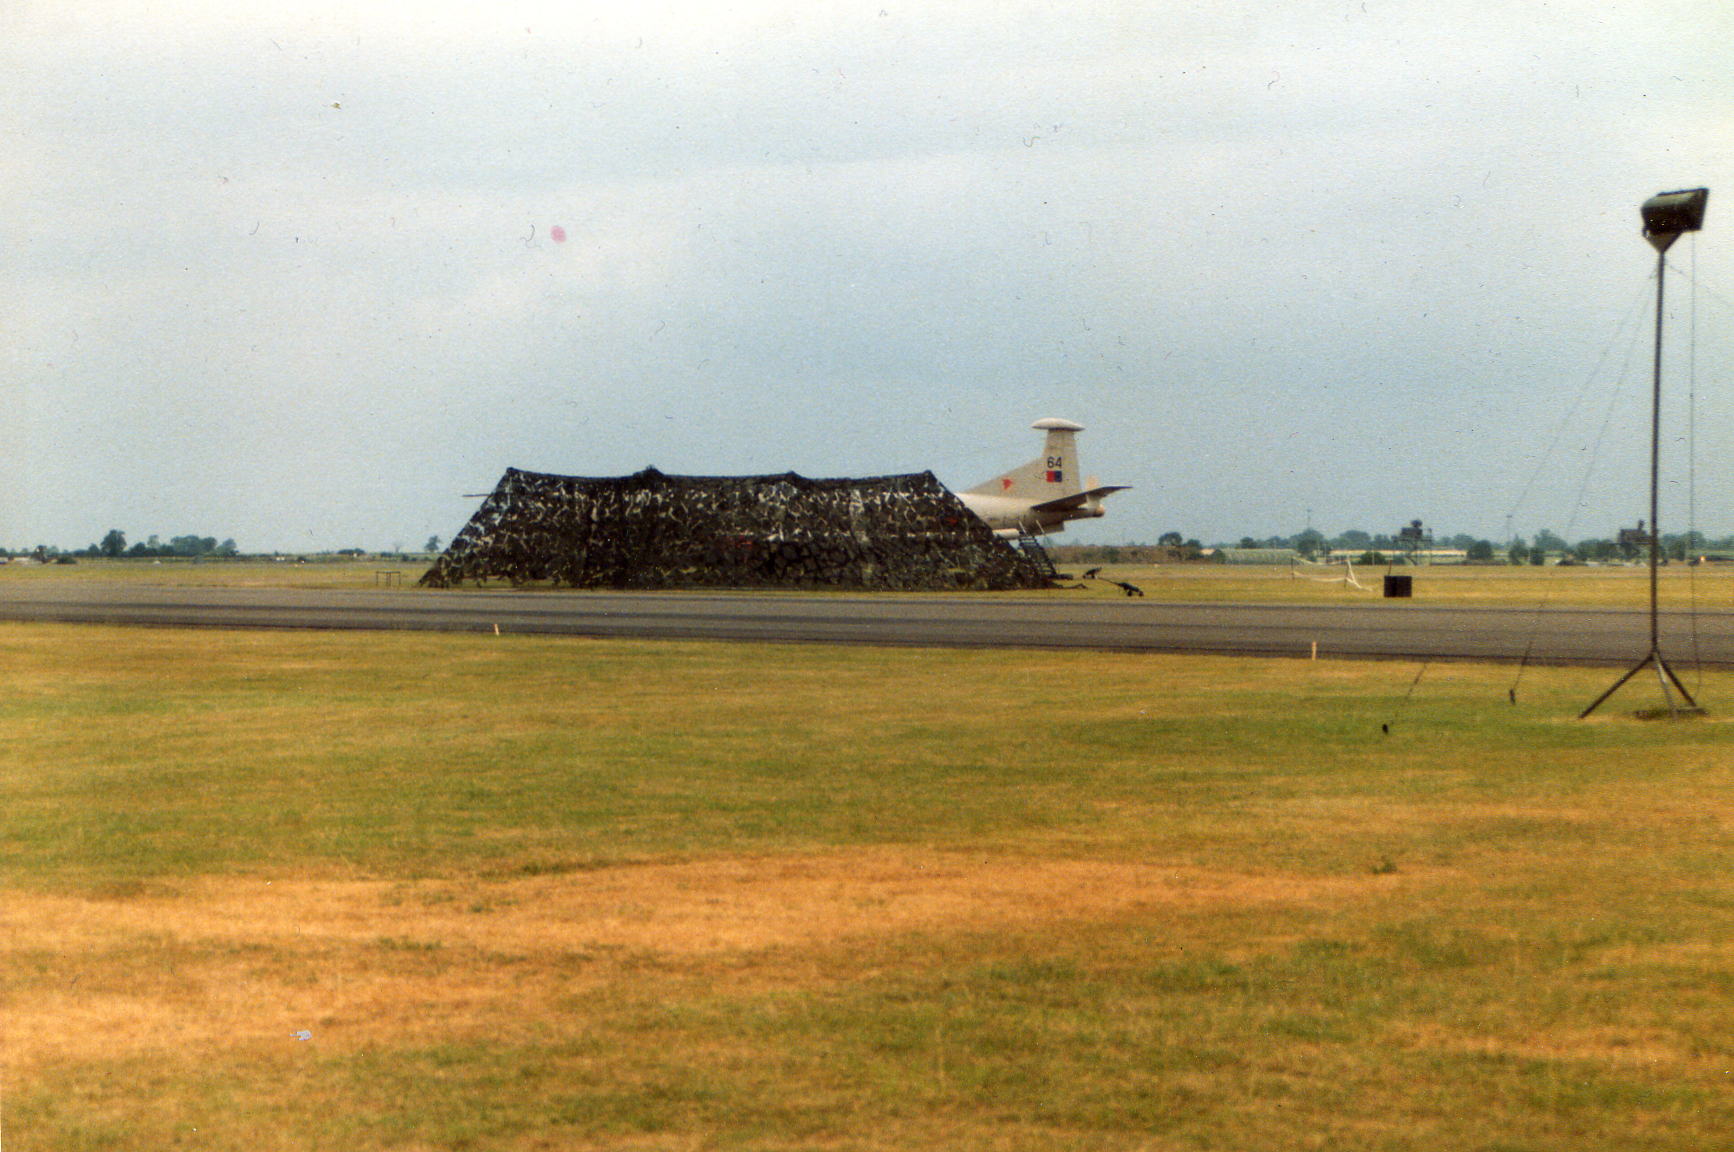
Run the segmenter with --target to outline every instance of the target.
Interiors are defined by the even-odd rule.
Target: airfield
[[[1726,641],[1734,581],[1712,568],[1664,572],[1669,654],[1711,713],[1695,722],[1638,721],[1658,689],[1641,677],[1589,722],[1572,719],[1644,645],[1645,573],[1631,569],[1417,571],[1413,601],[1246,571],[1110,571],[1148,593],[1130,600],[1109,585],[1023,596],[639,595],[498,589],[432,593],[410,588],[419,567],[360,563],[0,568],[0,646],[7,670],[0,933],[5,1137],[19,1148],[381,1149],[1100,1149],[1705,1149],[1734,1131],[1734,857],[1729,846],[1734,698]]]
[[[1225,655],[1447,659],[1595,664],[1628,663],[1648,649],[1647,570],[1639,568],[1524,570],[1438,567],[1408,569],[1417,590],[1413,599],[1382,599],[1379,571],[1363,572],[1359,588],[1291,577],[1287,572],[1196,566],[1107,569],[1103,578],[1041,593],[947,595],[587,592],[493,588],[435,591],[412,587],[421,569],[356,563],[295,566],[260,564],[158,566],[98,563],[74,579],[55,567],[29,569],[0,577],[0,619],[167,626],[507,632],[608,637],[1213,653]],[[1704,667],[1734,668],[1734,572],[1676,565],[1666,573],[1662,634],[1665,650]],[[1133,583],[1144,595],[1127,597],[1114,582]]]

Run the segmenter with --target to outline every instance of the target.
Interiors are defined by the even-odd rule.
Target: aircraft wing
[[[1118,491],[1125,490],[1130,486],[1100,486],[1060,498],[1032,505],[1029,510],[1038,513],[1069,511]]]

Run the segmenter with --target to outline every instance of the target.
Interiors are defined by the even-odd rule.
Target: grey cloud
[[[1651,265],[1636,232],[1636,202],[1665,184],[1721,181],[1734,165],[1709,39],[1729,22],[1686,9],[1640,14],[1519,4],[1432,11],[1357,3],[1276,17],[1257,4],[1173,12],[1157,5],[794,7],[733,26],[660,23],[651,15],[414,36],[293,18],[236,17],[152,40],[37,28],[8,47],[4,245],[17,329],[0,386],[28,429],[3,478],[36,497],[0,511],[0,542],[82,543],[106,530],[231,533],[247,547],[334,546],[451,534],[475,492],[510,464],[570,471],[935,470],[971,484],[1031,449],[1023,426],[1044,414],[1081,419],[1089,469],[1138,487],[1082,536],[1147,539],[1172,526],[1205,537],[1294,530],[1309,506],[1325,526],[1383,529],[1419,514],[1454,530],[1491,533]],[[1533,513],[1561,530],[1580,486],[1569,455]],[[1624,516],[1618,484],[1591,485],[1585,524]],[[1707,231],[1701,273],[1714,282],[1730,261]],[[1593,446],[1605,404],[1568,441]]]

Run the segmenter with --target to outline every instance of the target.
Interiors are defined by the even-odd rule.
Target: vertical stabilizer
[[[967,491],[974,495],[1001,496],[1039,503],[1072,495],[1083,491],[1077,464],[1075,436],[1084,427],[1071,421],[1057,418],[1046,418],[1035,422],[1031,428],[1046,432],[1043,456]]]

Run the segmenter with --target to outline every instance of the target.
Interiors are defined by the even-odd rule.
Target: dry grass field
[[[257,559],[154,560],[79,558],[76,564],[41,564],[18,560],[0,567],[0,587],[8,582],[65,581],[187,587],[227,587],[352,589],[413,586],[429,565],[395,560],[358,560],[347,558],[323,558],[310,561]]]
[[[1195,657],[719,645],[409,634],[335,635],[0,625],[8,690],[0,702],[0,892],[4,1139],[9,1150],[172,1149],[1482,1149],[1706,1149],[1734,1132],[1734,727],[1734,677],[1703,682],[1710,721],[1644,724],[1617,710],[1586,723],[1569,718],[1606,683],[1605,670],[1529,669],[1512,705],[1513,668],[1229,660]]]
[[[1388,569],[1412,577],[1414,599],[1421,604],[1534,607],[1539,605],[1647,609],[1649,572],[1646,566],[1573,567],[1455,566],[1443,565]],[[1174,564],[1142,566],[1106,566],[1102,575],[1136,584],[1149,597],[1173,601],[1209,601],[1350,603],[1380,599],[1386,567],[1355,567],[1358,588],[1321,576],[1318,569],[1302,569],[1294,573],[1285,567]],[[1659,600],[1664,611],[1734,610],[1734,566],[1672,564],[1660,571]],[[1120,590],[1096,580],[1083,589],[1094,595],[1119,595]],[[1068,571],[1088,570],[1074,565]]]
[[[1172,601],[1230,601],[1276,603],[1353,603],[1380,598],[1385,567],[1354,569],[1359,588],[1317,579],[1316,569],[1297,575],[1285,567],[1173,564],[1101,566],[1101,580],[1070,580],[1066,587],[1036,592],[978,593],[925,593],[920,595],[1068,600],[1121,597],[1125,593],[1109,580],[1133,583],[1148,597]],[[259,560],[194,562],[82,559],[75,565],[10,564],[0,568],[0,583],[64,580],[181,586],[280,587],[348,589],[397,588],[412,592],[426,564],[388,560],[327,559],[306,563]],[[1414,599],[1424,604],[1584,607],[1648,609],[1647,567],[1581,567],[1441,566],[1396,569],[1413,577]],[[1663,568],[1659,595],[1664,611],[1734,611],[1734,565],[1672,565]],[[1070,564],[1061,570],[1076,578],[1089,568]],[[810,595],[826,593],[760,591],[759,595]]]

